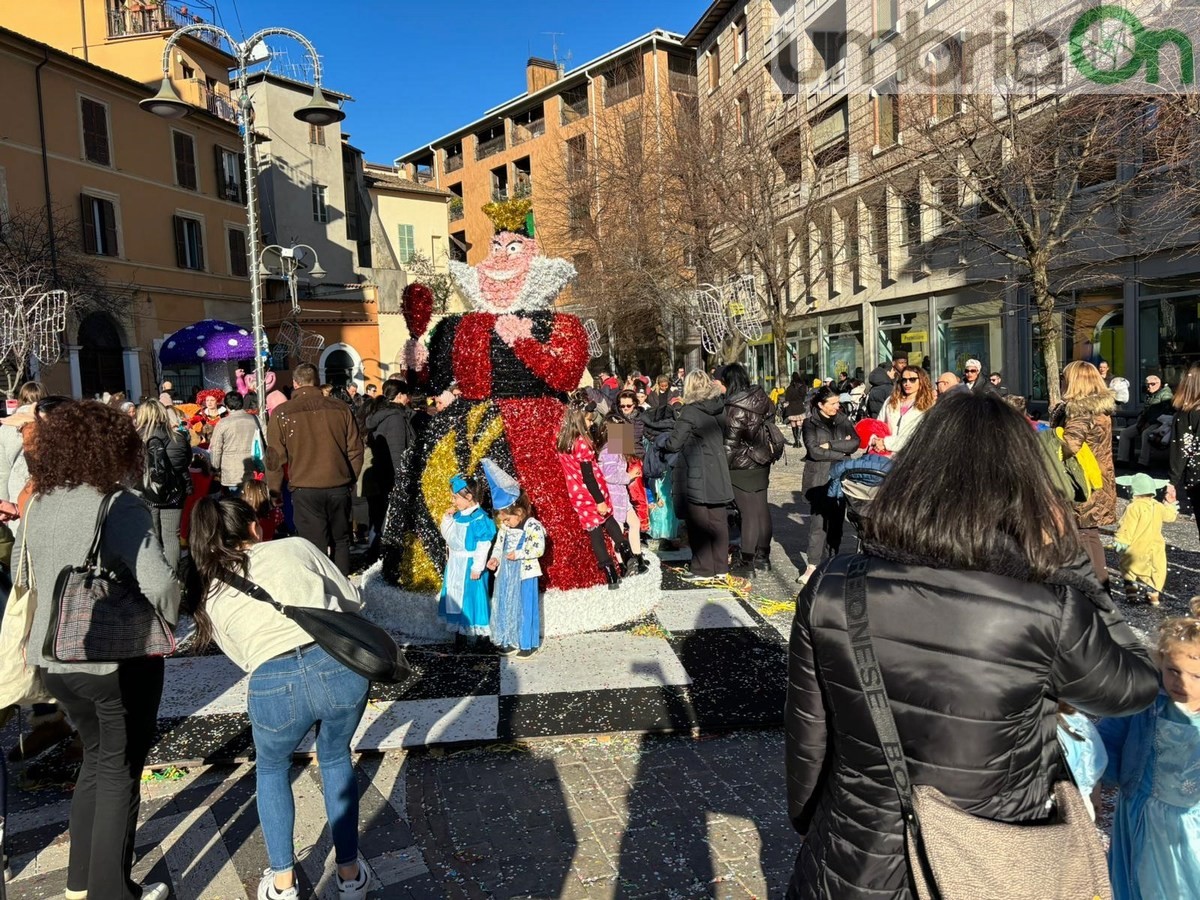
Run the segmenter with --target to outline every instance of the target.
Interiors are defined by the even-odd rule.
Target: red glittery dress
[[[392,577],[404,588],[428,591],[434,566],[440,571],[443,551],[432,522],[449,504],[448,487],[442,497],[442,476],[454,475],[448,464],[469,475],[478,471],[480,458],[488,455],[513,474],[529,497],[547,533],[547,549],[542,561],[546,588],[584,588],[602,583],[588,539],[575,511],[557,455],[557,440],[565,407],[566,394],[577,387],[589,357],[588,338],[581,322],[574,316],[542,310],[517,313],[531,323],[531,337],[517,338],[510,347],[496,331],[496,314],[477,311],[442,319],[432,331],[429,348],[430,394],[436,394],[456,381],[462,396],[445,411],[434,416],[406,475],[405,495],[398,500],[409,508],[396,510],[400,526],[385,528],[385,544],[390,530],[409,542]]]

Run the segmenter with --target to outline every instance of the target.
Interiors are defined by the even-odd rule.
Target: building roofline
[[[153,96],[157,92],[157,87],[152,87],[113,70],[105,68],[13,30],[0,26],[0,40],[8,40],[15,44],[23,45],[34,52],[42,54],[80,70],[87,71],[100,75],[119,86],[145,98]],[[215,123],[236,134],[237,125],[212,114],[202,107],[189,104],[191,108],[188,117],[200,117],[211,123]]]
[[[734,7],[738,5],[738,0],[714,0],[683,39],[683,45],[688,48],[697,49],[716,27]]]
[[[263,81],[276,83],[282,86],[297,89],[309,93],[313,90],[313,84],[304,82],[289,78],[267,71],[260,71],[247,76],[248,84]],[[323,84],[321,89],[324,94],[349,102],[355,102],[352,96],[332,89]]]
[[[489,122],[503,118],[508,111],[519,108],[540,98],[552,96],[584,78],[590,70],[604,65],[648,43],[659,42],[681,50],[685,49],[682,35],[662,29],[656,29],[630,41],[563,74],[558,80],[534,92],[526,92],[487,110],[479,118],[436,139],[395,158],[395,164],[429,151],[431,146],[436,146],[471,133]]]

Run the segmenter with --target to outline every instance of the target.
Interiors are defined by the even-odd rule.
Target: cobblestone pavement
[[[781,731],[777,728],[718,735],[602,735],[465,748],[438,748],[360,757],[356,764],[362,794],[362,849],[384,885],[373,898],[585,897],[590,898],[759,898],[783,896],[799,841],[786,820]],[[143,881],[168,880],[179,900],[232,900],[252,897],[266,858],[255,810],[253,765],[198,768],[145,782],[136,874]],[[14,792],[9,827],[15,880],[7,887],[10,900],[61,897],[65,887],[70,770],[44,758],[13,774],[25,784]],[[791,459],[773,471],[771,497],[776,539],[772,571],[756,579],[752,599],[761,612],[783,629],[790,620],[802,554],[804,513],[800,488],[801,465]],[[301,896],[336,897],[328,876],[332,863],[316,764],[294,768]],[[1147,636],[1168,615],[1181,613],[1200,580],[1200,543],[1193,518],[1166,527],[1171,567],[1162,608],[1125,607],[1130,620]],[[850,531],[843,549],[852,549],[855,538]]]

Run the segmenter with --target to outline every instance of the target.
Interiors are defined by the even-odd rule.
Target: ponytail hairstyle
[[[197,628],[197,649],[203,649],[213,641],[213,627],[206,608],[207,598],[226,573],[248,575],[248,555],[244,545],[256,542],[257,516],[255,510],[244,500],[234,497],[219,497],[210,495],[197,502],[191,513],[189,544],[192,559],[200,581],[193,614]]]

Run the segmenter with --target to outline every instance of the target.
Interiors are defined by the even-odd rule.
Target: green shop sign
[[[1132,78],[1145,66],[1147,84],[1158,84],[1160,76],[1159,54],[1164,45],[1172,44],[1179,53],[1181,79],[1184,84],[1191,85],[1194,79],[1193,45],[1187,35],[1177,29],[1149,30],[1131,11],[1115,5],[1103,5],[1086,11],[1077,18],[1070,32],[1070,58],[1076,69],[1087,79],[1102,85],[1120,84]]]

